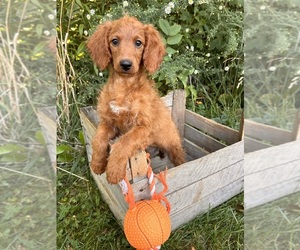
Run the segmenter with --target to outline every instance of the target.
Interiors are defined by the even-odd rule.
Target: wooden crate
[[[208,210],[217,206],[241,192],[243,189],[243,159],[244,151],[243,142],[240,141],[241,133],[213,121],[190,111],[185,109],[185,96],[183,90],[178,90],[168,94],[163,100],[170,111],[183,139],[183,144],[187,154],[187,163],[173,168],[166,156],[162,161],[159,157],[151,158],[151,164],[154,172],[158,172],[168,166],[167,182],[169,187],[169,190],[166,195],[172,206],[171,213],[172,230],[193,219],[199,214],[207,212]],[[111,185],[107,183],[105,174],[100,176],[93,173],[93,176],[105,200],[117,219],[123,224],[123,219],[128,207],[118,185]],[[82,109],[80,115],[86,141],[86,145],[89,161],[91,160],[91,140],[95,133],[98,122],[97,114],[93,107],[87,107]],[[133,180],[132,186],[135,193],[136,200],[149,198],[149,191],[146,176],[139,176],[139,178]],[[157,189],[159,192],[162,188],[161,183],[157,183]],[[134,161],[139,157],[134,157],[130,160]]]
[[[300,112],[298,112],[294,123],[294,127],[292,131],[285,130],[271,126],[261,124],[245,119],[245,139],[245,172],[244,182],[245,197],[245,208],[248,209],[255,207],[296,192],[300,191]]]

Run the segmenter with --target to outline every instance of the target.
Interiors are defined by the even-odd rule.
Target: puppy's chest
[[[125,132],[131,129],[136,123],[137,116],[139,112],[137,111],[139,110],[134,109],[132,103],[128,102],[122,102],[110,101],[108,104],[109,115],[114,126],[116,126],[120,131]]]

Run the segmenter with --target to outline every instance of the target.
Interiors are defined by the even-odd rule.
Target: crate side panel
[[[208,196],[204,197],[197,203],[193,203],[193,204],[178,212],[171,215],[172,231],[178,228],[182,225],[190,221],[199,215],[203,214],[216,207],[243,191],[243,178],[240,179],[222,188],[217,190],[213,193]]]
[[[198,181],[214,174],[227,168],[232,165],[236,164],[243,161],[244,154],[243,141],[231,145],[204,157],[183,164],[174,168],[168,170],[167,175],[167,181],[169,188],[167,195],[172,192],[176,192]],[[147,185],[147,180],[143,180],[132,185],[132,186],[136,193],[136,196],[141,197],[145,197],[146,193],[145,188]],[[158,192],[163,189],[161,183],[157,183],[157,188]]]
[[[170,186],[170,193],[166,195],[172,206],[172,210],[171,214],[176,213],[180,211],[185,209],[186,207],[191,206],[195,203],[201,202],[204,197],[208,197],[212,195],[220,189],[222,189],[230,184],[243,179],[243,161],[239,161],[234,164],[226,166],[227,167],[222,170],[214,173],[204,178],[199,179],[199,181],[192,183],[188,186],[174,192],[171,191],[172,186]],[[178,176],[180,176],[182,172],[178,172]],[[179,183],[181,178],[178,178]],[[234,186],[231,188],[236,189]],[[194,173],[190,173],[191,175]]]
[[[258,151],[246,154],[245,159],[245,207],[248,208],[254,207],[298,191],[300,191],[300,140],[299,140]]]
[[[254,139],[268,142],[272,144],[273,145],[279,145],[284,143],[289,142],[292,140],[292,133],[289,131],[275,127],[263,124],[258,123],[247,119],[245,119],[244,124],[245,128],[244,129],[245,136],[247,136]]]

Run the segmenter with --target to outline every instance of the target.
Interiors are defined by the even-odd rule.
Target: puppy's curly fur
[[[106,171],[108,183],[117,183],[125,177],[127,160],[136,154],[138,150],[145,150],[149,145],[154,146],[166,152],[171,160],[176,166],[185,162],[185,156],[177,129],[172,121],[170,113],[161,100],[155,88],[154,82],[148,78],[148,73],[154,73],[159,67],[165,54],[165,49],[158,31],[151,25],[144,25],[133,17],[126,16],[118,20],[106,22],[98,27],[95,33],[88,39],[87,46],[93,60],[102,71],[109,66],[109,79],[99,95],[97,107],[100,121],[96,134],[92,142],[92,155],[91,168],[97,175]],[[117,136],[121,137],[112,147],[110,155],[108,155],[108,142]]]

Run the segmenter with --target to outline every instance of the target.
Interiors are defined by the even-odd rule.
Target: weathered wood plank
[[[226,145],[211,137],[194,128],[189,125],[185,124],[184,129],[184,137],[190,141],[203,148],[207,151],[211,153],[212,152],[214,152],[222,148],[226,147]]]
[[[173,104],[173,101],[174,91],[170,91],[168,94],[162,97],[161,98],[161,99],[164,103],[166,107],[171,108],[172,108]]]
[[[175,91],[174,92],[173,99],[172,114],[172,118],[178,130],[181,139],[183,142],[184,134],[184,130],[185,112],[185,108],[186,102],[185,91],[183,90],[177,90]]]
[[[253,152],[259,150],[264,149],[272,146],[265,143],[254,139],[246,136],[244,138],[244,145],[245,153]]]
[[[204,197],[209,196],[213,193],[238,180],[243,179],[243,162],[242,160],[230,165],[223,163],[227,166],[220,171],[209,174],[203,179],[200,174],[198,177],[199,178],[195,183],[190,182],[189,185],[175,191],[173,191],[173,179],[168,177],[168,183],[170,187],[169,192],[165,195],[173,206],[172,213],[178,212],[195,203],[197,203]],[[177,175],[174,180],[177,179],[177,182],[181,182],[181,175],[184,170],[175,168],[172,171],[172,175]],[[194,174],[191,171],[190,175]],[[203,175],[207,175],[204,172]]]
[[[225,186],[211,193],[207,196],[203,197],[197,202],[191,205],[186,207],[182,210],[175,213],[171,212],[171,220],[172,224],[171,225],[173,231],[178,228],[182,225],[193,219],[197,216],[201,214],[205,213],[221,204],[243,191],[243,178],[241,178]]]
[[[214,121],[204,117],[189,110],[186,110],[185,122],[190,125],[202,131],[219,140],[223,141],[228,145],[234,144],[240,140],[240,136],[239,132],[235,130],[218,123]]]
[[[300,140],[295,141],[246,154],[245,157],[245,207],[248,208],[254,207],[298,191],[300,191]]]
[[[57,111],[55,106],[40,108],[37,110],[37,114],[40,126],[41,126],[42,130],[45,140],[47,146],[48,152],[53,169],[56,171],[56,128],[57,130],[56,121]]]
[[[265,141],[270,143],[273,145],[279,145],[284,143],[289,142],[292,140],[292,135],[290,131],[267,125],[258,123],[247,119],[246,118],[244,122],[245,126],[245,130],[244,128],[245,136],[247,136],[261,141]]]
[[[210,153],[208,152],[202,148],[198,146],[194,143],[186,139],[184,139],[183,145],[185,150],[188,154],[196,159],[196,158],[200,158]]]
[[[297,112],[293,128],[292,133],[292,140],[300,140],[300,110],[297,111],[299,112]]]

